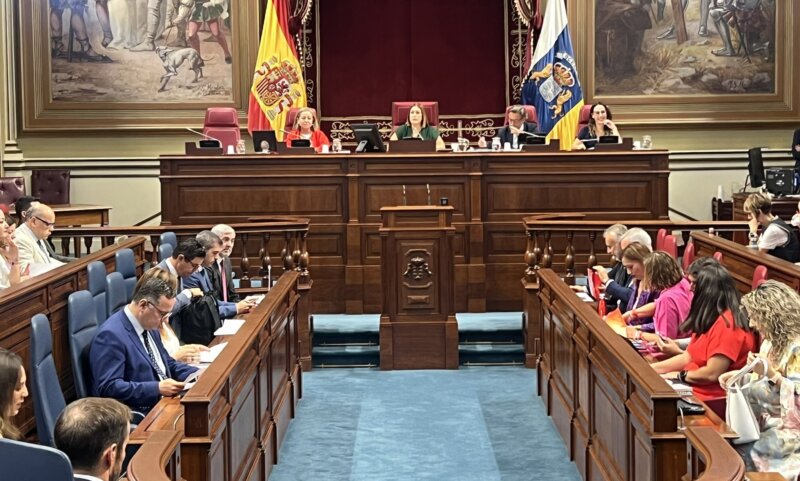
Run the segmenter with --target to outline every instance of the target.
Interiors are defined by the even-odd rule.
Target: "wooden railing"
[[[150,434],[147,440],[138,450],[128,465],[127,472],[128,480],[133,481],[182,481],[181,470],[180,442],[182,438],[180,431],[158,431]]]
[[[602,234],[611,224],[622,223],[629,227],[640,227],[647,231],[655,242],[657,230],[664,229],[682,239],[684,245],[689,242],[691,232],[696,231],[709,232],[710,227],[718,235],[728,237],[735,232],[745,232],[749,230],[747,222],[741,221],[680,221],[658,220],[633,220],[628,222],[609,220],[583,220],[581,215],[566,216],[529,216],[523,220],[527,236],[525,259],[526,264],[525,279],[529,282],[535,282],[536,270],[543,268],[551,268],[564,274],[565,279],[573,279],[577,269],[591,267],[600,263],[607,263],[610,257],[606,252]]]

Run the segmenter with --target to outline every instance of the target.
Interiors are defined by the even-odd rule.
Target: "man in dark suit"
[[[75,480],[116,481],[120,476],[129,438],[131,412],[129,408],[116,400],[104,398],[83,398],[69,404],[59,416],[54,429],[54,439],[56,448],[65,453],[71,462]]]
[[[215,275],[215,288],[218,292],[219,296],[218,298],[224,301],[239,302],[239,297],[234,288],[232,264],[230,258],[236,237],[235,230],[230,226],[223,224],[217,224],[210,230],[222,240],[222,249],[217,259],[212,263],[211,267]]]
[[[158,329],[163,319],[169,316],[175,304],[177,280],[170,276],[171,282],[163,280],[157,276],[153,276],[137,286],[131,302],[122,310],[114,314],[101,326],[92,342],[90,350],[90,361],[93,383],[92,393],[96,396],[114,398],[138,411],[147,412],[164,396],[175,396],[185,388],[184,380],[198,369],[175,360],[165,351]]]
[[[525,142],[527,135],[520,133],[525,132],[531,134],[535,133],[538,125],[534,122],[526,121],[527,113],[523,105],[515,105],[510,108],[508,115],[508,125],[499,129],[497,135],[500,139],[501,145],[508,143],[515,149]]]
[[[214,282],[211,278],[215,275],[211,267],[216,261],[222,250],[222,242],[220,238],[210,230],[206,230],[197,234],[196,239],[205,248],[205,256],[203,264],[203,268],[196,271],[188,278],[184,282],[184,286],[192,288],[199,288],[204,292],[216,292]],[[238,314],[243,314],[248,312],[253,308],[253,303],[244,300],[237,302],[224,301],[219,297],[217,304],[220,319],[227,319],[235,317]]]

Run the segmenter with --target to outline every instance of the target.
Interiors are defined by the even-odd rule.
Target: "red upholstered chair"
[[[11,205],[20,197],[25,196],[25,182],[23,177],[2,177],[0,180],[0,203]]]
[[[657,233],[656,240],[655,250],[663,250],[664,241],[667,235],[667,230],[665,229],[659,229]]]
[[[393,128],[403,124],[407,121],[410,108],[415,104],[420,104],[425,111],[429,124],[438,128],[438,114],[439,116],[438,102],[434,101],[409,101],[405,102],[392,102],[392,122]]]
[[[580,112],[578,124],[576,134],[579,133],[582,128],[588,126],[588,124],[591,119],[591,111],[592,105],[584,105]]]
[[[537,123],[537,116],[535,106],[529,105],[522,105],[525,109],[527,115],[525,121]],[[508,120],[510,110],[513,106],[509,106],[506,108],[504,120],[504,125],[508,125],[509,121]]]
[[[289,131],[294,129],[294,125],[297,115],[301,108],[291,108],[288,112],[286,118],[286,124],[285,130]],[[312,112],[315,118],[319,123],[319,119],[317,116],[317,111],[313,108],[309,108]]]
[[[70,171],[61,169],[33,169],[31,175],[31,195],[40,198],[41,202],[54,205],[70,203]]]
[[[686,246],[684,250],[682,262],[682,268],[684,272],[687,272],[689,267],[694,260],[696,255],[695,250],[694,242],[690,241]]]
[[[223,151],[227,152],[229,146],[233,145],[235,149],[241,137],[237,111],[235,108],[227,107],[211,107],[206,110],[203,133],[208,136],[219,140],[222,144]]]
[[[659,249],[669,254],[676,259],[678,258],[677,253],[677,243],[676,238],[672,235],[667,235],[664,239],[662,249]]]
[[[757,289],[763,282],[767,280],[768,270],[766,266],[762,265],[758,265],[754,270],[751,285],[751,290]]]
[[[714,253],[712,257],[720,263],[723,263],[723,254],[720,252],[718,251]]]

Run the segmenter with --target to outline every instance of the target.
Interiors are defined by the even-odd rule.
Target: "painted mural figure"
[[[186,24],[189,16],[195,4],[192,0],[167,0],[166,25],[162,35],[166,38],[174,33],[170,31],[174,26],[176,38],[174,45],[180,47],[186,47]],[[164,0],[147,0],[147,18],[144,39],[137,45],[130,50],[135,51],[151,51],[155,50],[155,40],[158,32],[161,27],[161,13]]]
[[[609,0],[597,3],[596,44],[596,50],[598,66],[610,76],[615,77],[632,74],[636,72],[635,62],[640,54],[645,31],[651,29],[652,25],[647,8],[649,1],[638,4],[623,0]]]
[[[87,7],[87,0],[49,0],[50,8],[51,53],[53,57],[66,58],[96,62],[112,62],[107,56],[98,53],[93,49],[89,39],[85,18],[85,14]],[[101,43],[105,48],[113,39],[108,13],[107,0],[96,0],[96,14],[103,32],[103,39]],[[67,45],[64,45],[63,14],[65,9],[70,9],[70,16]],[[66,49],[73,48],[70,37],[77,41],[81,50],[74,53]]]
[[[672,95],[707,94],[774,93],[776,73],[775,54],[777,37],[775,28],[776,2],[771,0],[606,0],[596,2],[595,29],[595,93],[607,95]],[[685,25],[688,38],[677,33],[676,25]]]
[[[194,8],[189,18],[189,22],[187,32],[189,45],[200,54],[200,40],[198,34],[201,26],[205,23],[208,27],[214,39],[218,42],[224,53],[226,63],[230,64],[232,59],[225,36],[221,34],[220,27],[220,21],[228,18],[227,4],[225,0],[194,0]]]

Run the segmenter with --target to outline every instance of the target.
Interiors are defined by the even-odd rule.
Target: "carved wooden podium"
[[[382,226],[379,231],[382,241],[381,269],[382,281],[382,313],[380,323],[380,364],[382,370],[405,369],[458,369],[458,330],[455,316],[453,287],[454,265],[452,246],[455,230],[452,224],[453,206],[402,206],[381,208]]]

